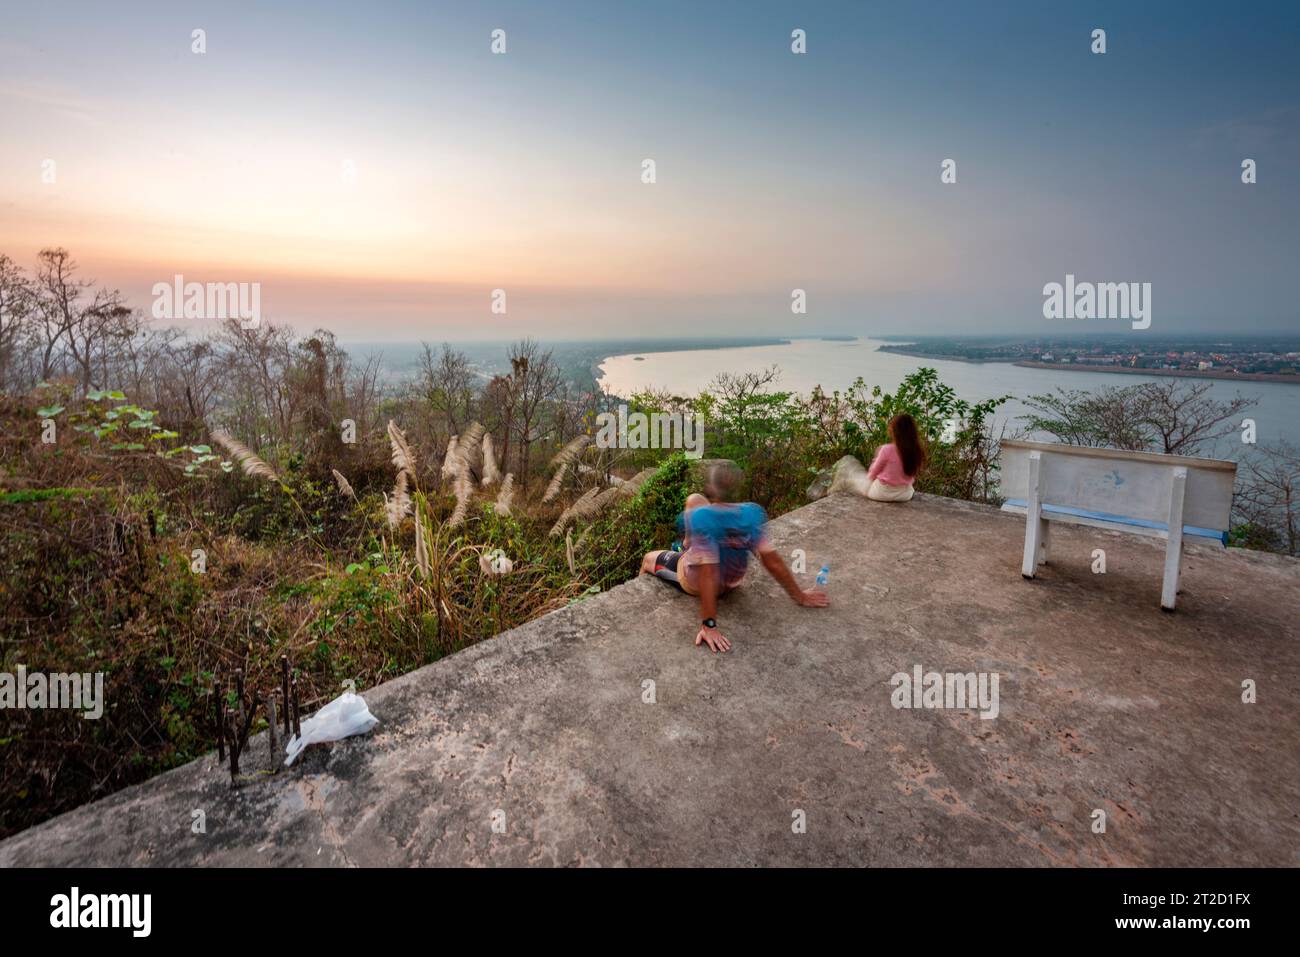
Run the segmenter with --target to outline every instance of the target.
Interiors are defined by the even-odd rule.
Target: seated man
[[[684,526],[683,550],[654,551],[644,556],[640,571],[668,581],[686,593],[699,597],[702,623],[694,644],[706,643],[714,652],[730,650],[730,643],[717,628],[716,616],[717,598],[740,584],[747,569],[750,552],[757,554],[768,572],[780,583],[795,602],[806,607],[828,606],[828,597],[824,592],[800,589],[787,565],[768,540],[765,533],[766,517],[763,509],[755,503],[732,504],[731,499],[739,483],[740,472],[734,465],[715,465],[710,471],[704,494],[694,493],[688,497],[685,511],[679,520]]]

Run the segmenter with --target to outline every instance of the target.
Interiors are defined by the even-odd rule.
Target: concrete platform
[[[381,723],[369,736],[310,750],[296,766],[233,791],[213,756],[41,825],[0,844],[0,865],[77,865],[1278,865],[1300,865],[1300,562],[1248,553],[1188,550],[1178,613],[1160,611],[1161,544],[1074,526],[1053,528],[1053,561],[1033,583],[1018,574],[1024,521],[984,507],[920,496],[903,506],[835,495],[776,520],[772,534],[782,553],[805,549],[809,571],[831,563],[831,609],[797,608],[757,566],[741,590],[723,600],[719,622],[736,649],[724,656],[693,647],[696,605],[658,581],[642,578],[363,694]],[[987,721],[971,710],[895,709],[890,676],[918,665],[926,671],[999,673],[999,715]],[[1092,574],[1093,548],[1106,549],[1107,573]],[[1242,680],[1255,680],[1259,702],[1242,703]],[[270,766],[261,740],[245,767]],[[191,833],[193,810],[206,813],[206,834]],[[1105,834],[1092,831],[1095,809],[1106,814]],[[643,701],[645,680],[655,681],[655,704]],[[807,831],[791,828],[801,810]]]

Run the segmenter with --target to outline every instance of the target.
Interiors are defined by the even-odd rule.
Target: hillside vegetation
[[[561,371],[551,352],[529,339],[507,347],[511,373],[482,377],[455,348],[426,346],[418,375],[385,388],[376,361],[359,366],[323,329],[305,337],[267,321],[248,329],[231,320],[211,336],[197,337],[147,321],[115,294],[80,280],[66,250],[44,250],[31,276],[0,255],[0,672],[104,672],[107,701],[99,721],[70,710],[5,710],[0,717],[0,837],[194,758],[215,747],[217,699],[234,709],[236,675],[262,700],[279,688],[282,655],[289,660],[305,714],[335,697],[347,681],[362,690],[633,577],[644,553],[675,541],[678,515],[699,478],[681,449],[599,447],[600,416],[614,409],[703,417],[705,457],[736,460],[748,476],[744,493],[776,515],[801,504],[820,473],[845,454],[869,461],[898,411],[916,416],[932,453],[919,490],[978,501],[996,501],[998,442],[988,423],[1004,396],[967,403],[923,367],[890,393],[860,381],[841,394],[780,392],[779,373],[720,377],[697,395],[642,394],[621,399],[582,389]],[[1075,443],[1139,447],[1175,435],[1179,451],[1192,452],[1236,413],[1175,390],[1166,396],[1062,394],[1037,398],[1035,429]],[[1244,472],[1239,542],[1295,552],[1294,462],[1284,449]]]

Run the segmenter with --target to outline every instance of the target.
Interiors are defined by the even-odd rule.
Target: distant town
[[[1241,337],[1182,337],[1162,340],[1143,337],[1139,344],[1134,337],[1017,338],[929,337],[882,346],[880,350],[919,357],[976,362],[1009,362],[1024,366],[1062,369],[1232,379],[1300,382],[1300,336],[1259,336]]]

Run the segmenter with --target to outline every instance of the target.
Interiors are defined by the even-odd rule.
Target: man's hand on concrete
[[[730,642],[715,628],[701,626],[695,640],[696,647],[705,642],[715,653],[720,651],[725,652],[731,649]]]
[[[801,591],[796,601],[803,607],[825,607],[829,605],[829,596],[824,592],[813,589]]]

